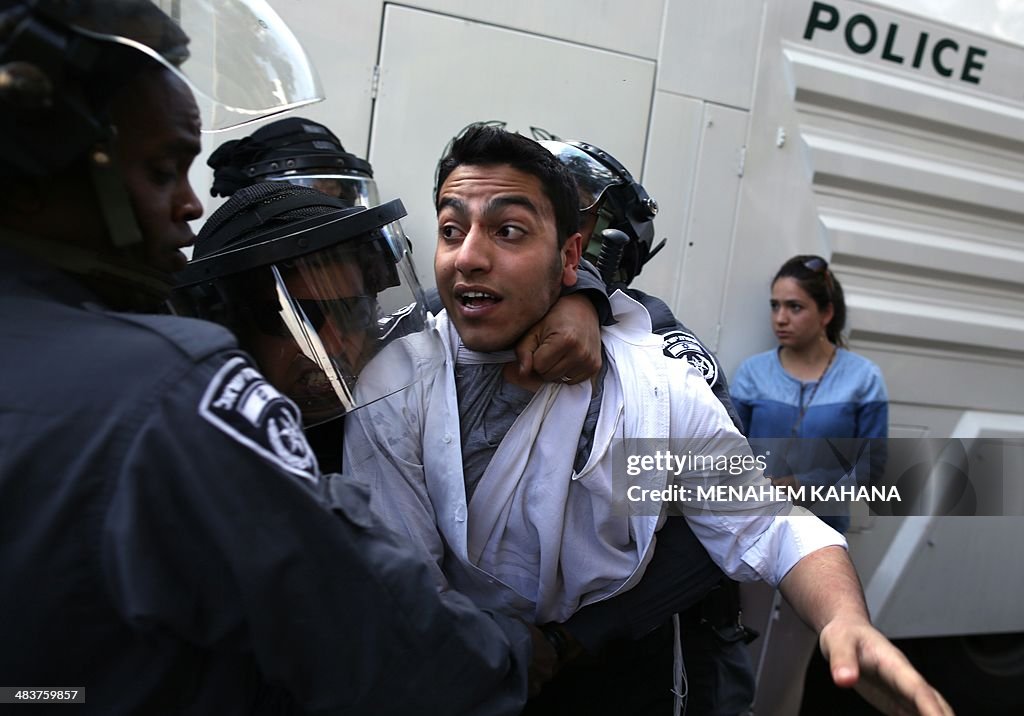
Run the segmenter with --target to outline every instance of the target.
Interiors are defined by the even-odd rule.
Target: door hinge
[[[370,92],[371,96],[371,100],[376,100],[379,91],[380,75],[380,69],[379,65],[374,65],[372,73],[371,88]]]

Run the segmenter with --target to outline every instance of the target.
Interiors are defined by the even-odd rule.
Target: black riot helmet
[[[46,179],[81,175],[89,184],[106,225],[105,245],[86,249],[69,241],[44,240],[4,229],[0,234],[2,242],[83,277],[117,308],[153,310],[170,290],[171,276],[153,265],[137,248],[144,240],[116,151],[117,129],[111,120],[111,102],[145,68],[162,67],[187,86],[195,100],[204,130],[211,131],[245,123],[322,98],[314,71],[291,32],[263,0],[0,0],[0,180],[8,191],[31,181],[44,188]]]
[[[597,219],[584,254],[597,265],[602,253],[602,233],[607,230],[622,232],[628,240],[622,249],[621,257],[616,257],[617,265],[609,270],[608,277],[612,283],[627,285],[639,274],[643,266],[666,244],[664,239],[656,246],[653,220],[658,211],[658,204],[633,177],[627,169],[610,154],[592,144],[576,141],[542,140],[538,142],[559,159],[573,175],[578,185],[581,214],[594,213]]]
[[[207,162],[214,171],[214,180],[210,191],[212,196],[230,196],[240,188],[264,181],[285,181],[314,188],[342,199],[350,206],[374,206],[380,203],[370,163],[345,150],[339,138],[324,125],[302,117],[291,117],[267,124],[242,139],[225,142],[212,153]]]
[[[110,138],[112,132],[105,108],[113,93],[149,59],[177,68],[190,57],[190,39],[174,21],[151,2],[141,0],[62,2],[55,0],[0,3],[0,156],[0,172],[5,177],[50,177]]]
[[[111,132],[106,104],[111,94],[140,67],[139,59],[146,57],[170,69],[188,84],[199,105],[204,131],[214,131],[242,125],[323,98],[316,75],[295,37],[264,0],[177,0],[163,3],[150,0],[0,0],[0,172],[7,176],[51,176],[108,138]]]
[[[406,251],[407,241],[397,220],[406,214],[400,199],[371,208],[346,206],[345,202],[316,190],[283,182],[264,182],[240,189],[208,219],[197,238],[192,262],[179,274],[180,284],[172,299],[175,312],[217,322],[231,329],[273,385],[299,405],[307,427],[329,420],[408,386],[430,373],[425,364],[402,360],[400,352],[392,351],[388,384],[359,390],[356,382],[363,367],[389,343],[426,327],[425,300]]]

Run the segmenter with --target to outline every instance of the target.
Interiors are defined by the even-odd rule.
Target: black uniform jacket
[[[365,494],[356,487],[330,491],[303,436],[296,407],[265,382],[225,330],[211,324],[174,317],[112,313],[100,306],[76,279],[0,246],[0,322],[4,334],[0,365],[0,684],[29,687],[85,687],[86,703],[76,714],[230,714],[275,713],[373,714],[517,714],[524,699],[530,636],[521,623],[478,611],[458,593],[437,594],[426,569],[373,520]]]

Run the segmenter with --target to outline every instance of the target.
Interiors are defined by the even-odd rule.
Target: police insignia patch
[[[245,359],[238,357],[230,360],[219,370],[207,388],[200,403],[199,412],[207,421],[232,438],[288,472],[316,484],[319,473],[315,456],[304,435],[298,408],[275,388]]]
[[[686,331],[674,330],[664,334],[663,351],[666,356],[677,359],[684,359],[704,377],[709,386],[713,386],[717,383],[718,371],[717,362],[708,350],[699,342],[694,334]]]

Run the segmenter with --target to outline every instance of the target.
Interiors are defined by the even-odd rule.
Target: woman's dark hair
[[[846,307],[842,287],[830,269],[826,260],[817,255],[797,255],[786,261],[778,271],[771,282],[773,286],[780,278],[792,278],[814,301],[820,310],[825,310],[830,304],[833,309],[833,317],[826,326],[826,338],[836,346],[845,346],[842,334],[846,321]]]
[[[562,247],[568,238],[579,230],[579,202],[576,183],[569,171],[545,148],[533,140],[491,125],[480,123],[470,125],[453,141],[449,150],[439,163],[434,199],[437,208],[441,188],[450,173],[460,165],[471,165],[482,166],[507,164],[520,171],[538,178],[545,194],[553,206],[558,234],[558,248]]]

